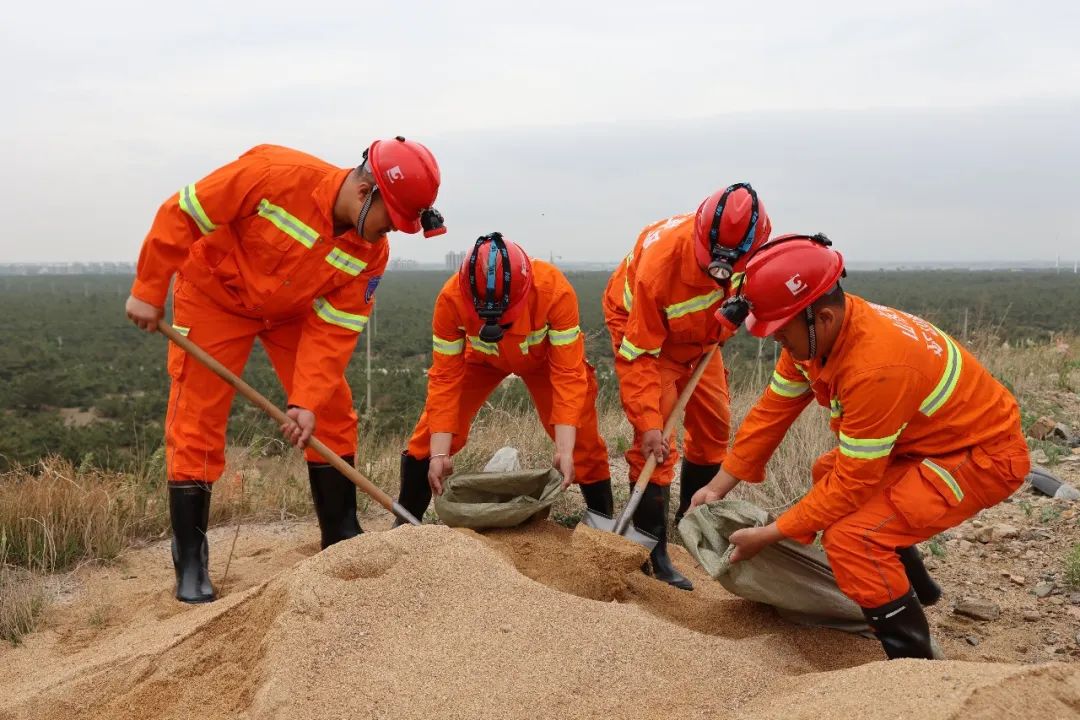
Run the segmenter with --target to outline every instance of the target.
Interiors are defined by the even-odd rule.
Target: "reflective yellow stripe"
[[[357,276],[367,267],[367,263],[353,256],[338,248],[334,248],[325,258],[326,262],[352,276]]]
[[[190,184],[179,191],[179,205],[182,211],[191,217],[204,235],[213,232],[217,227],[210,219],[202,207],[196,195],[196,189],[194,184]]]
[[[628,360],[632,361],[644,354],[658,356],[660,352],[660,348],[652,349],[641,349],[631,343],[628,339],[624,337],[619,348],[619,355]]]
[[[958,502],[963,500],[964,494],[956,481],[948,471],[926,458],[922,463],[940,477],[954,495]]]
[[[797,371],[805,377],[809,381],[810,379],[808,371],[801,365],[796,362],[794,365]]]
[[[529,334],[525,338],[518,346],[523,354],[528,354],[530,347],[542,343],[545,338],[548,334],[548,327],[546,324],[544,327]]]
[[[173,324],[172,326],[181,336],[187,337],[190,331],[190,328],[177,325]]]
[[[669,320],[670,319],[681,317],[690,313],[705,310],[715,303],[723,299],[725,294],[723,290],[718,289],[705,295],[695,297],[683,302],[678,303],[665,307],[665,312]]]
[[[549,333],[549,340],[552,346],[561,346],[573,343],[581,335],[580,326],[576,326],[563,330],[551,330]]]
[[[920,412],[929,417],[938,411],[949,399],[958,385],[962,367],[962,357],[958,348],[953,340],[935,327],[939,334],[944,338],[947,349],[946,367],[937,385],[929,395],[925,398],[920,407]]]
[[[792,398],[799,397],[810,390],[810,385],[806,383],[791,381],[780,374],[779,371],[774,371],[769,387],[774,393],[783,397]]]
[[[891,453],[896,441],[907,424],[905,424],[893,435],[881,438],[854,438],[842,432],[839,433],[839,448],[841,453],[850,457],[858,459],[871,460],[887,456]]]
[[[479,336],[468,336],[469,343],[472,348],[482,353],[497,356],[499,355],[498,345],[493,343],[489,343],[480,339]]]
[[[830,404],[830,417],[834,419],[842,416],[843,412],[842,406],[836,398],[832,398]]]
[[[282,208],[264,199],[259,203],[258,214],[272,223],[280,230],[310,249],[319,240],[319,235],[316,231]]]
[[[736,292],[742,284],[745,277],[745,273],[739,272],[732,275],[730,279],[730,285],[732,293]]]
[[[624,280],[623,300],[624,308],[628,311],[632,310],[633,296],[630,287],[628,278]]]
[[[317,315],[326,322],[358,333],[362,332],[368,321],[368,316],[349,313],[336,308],[324,298],[320,297],[314,301],[313,307]]]
[[[433,350],[442,354],[449,355],[453,355],[462,354],[464,347],[464,338],[452,341],[443,339],[433,334],[432,336]]]

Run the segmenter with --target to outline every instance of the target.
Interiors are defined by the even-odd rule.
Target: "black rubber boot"
[[[677,526],[689,508],[693,495],[712,480],[720,469],[720,464],[700,465],[683,459],[680,474],[680,502],[675,514],[674,522]]]
[[[914,546],[903,548],[897,548],[896,552],[902,563],[910,583],[923,607],[929,607],[938,602],[942,596],[942,589],[933,579],[924,565],[918,548]]]
[[[343,540],[357,536],[363,532],[357,518],[356,487],[350,480],[329,464],[321,464],[308,462],[308,468],[311,493],[321,532],[321,545],[323,549]],[[349,464],[353,464],[353,456],[342,457]]]
[[[650,553],[650,561],[642,568],[646,573],[679,589],[692,590],[693,586],[690,580],[681,574],[672,564],[667,551],[667,514],[669,503],[669,487],[655,485],[650,483],[646,487],[640,503],[634,514],[633,521],[636,528],[657,538],[658,542]]]
[[[907,594],[896,600],[877,608],[863,609],[863,613],[882,645],[889,659],[911,658],[934,659],[936,654],[930,635],[927,619],[914,591],[910,589]]]
[[[401,454],[400,477],[400,486],[398,500],[400,504],[422,523],[424,515],[431,501],[432,493],[427,477],[430,464],[430,458],[416,459],[406,451]],[[395,520],[394,527],[398,527],[407,523],[399,518]]]
[[[169,512],[173,532],[172,555],[176,577],[176,599],[186,603],[197,604],[211,602],[217,598],[210,580],[208,568],[208,541],[206,536],[211,498],[211,483],[198,481],[169,482]]]
[[[579,487],[588,509],[604,515],[610,519],[613,515],[614,507],[611,483],[610,478],[589,484],[580,484]]]

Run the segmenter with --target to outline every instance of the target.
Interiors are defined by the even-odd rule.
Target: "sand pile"
[[[770,611],[733,598],[700,573],[691,573],[700,590],[687,594],[643,577],[637,570],[642,556],[619,543],[606,553],[600,540],[541,521],[528,527],[482,535],[435,526],[367,534],[303,561],[266,584],[152,624],[139,625],[40,671],[0,678],[0,718],[111,718],[133,720],[168,718],[635,718],[755,717],[997,718],[1013,710],[1018,716],[1063,717],[1080,712],[1080,668],[1061,665],[1031,667],[966,663],[882,662],[878,643],[832,631],[799,629],[780,621]],[[690,567],[686,554],[676,560]]]

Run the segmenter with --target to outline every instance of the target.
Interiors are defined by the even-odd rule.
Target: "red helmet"
[[[440,184],[440,170],[432,153],[422,144],[398,136],[392,139],[374,141],[364,154],[391,220],[397,230],[412,234],[417,233],[423,228],[425,237],[432,237],[446,232],[442,217],[433,206]]]
[[[771,231],[771,222],[763,204],[759,203],[757,194],[749,183],[738,183],[713,193],[702,202],[695,215],[694,232],[694,245],[695,255],[700,267],[716,280],[728,280],[734,273],[742,271],[750,255],[767,241]]]
[[[502,336],[501,326],[513,322],[522,310],[533,284],[531,260],[520,246],[513,242],[504,239],[500,233],[495,232],[478,238],[472,250],[465,258],[458,272],[458,285],[463,298],[471,304],[476,314],[485,324],[479,333],[482,340],[496,343]]]
[[[747,263],[741,293],[751,306],[746,321],[746,329],[757,338],[769,336],[785,325],[835,286],[845,274],[842,254],[830,248],[831,242],[823,235],[788,234],[776,238],[755,254]]]

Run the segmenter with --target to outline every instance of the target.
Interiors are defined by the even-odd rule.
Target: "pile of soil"
[[[696,569],[680,549],[675,558],[698,585],[692,594],[676,590],[640,574],[641,553],[620,541],[539,521],[522,528],[479,534],[436,526],[372,532],[281,568],[267,582],[251,583],[260,554],[241,546],[236,582],[218,602],[190,609],[170,600],[165,548],[146,550],[160,566],[153,578],[115,579],[112,586],[155,584],[142,609],[110,600],[116,616],[105,620],[93,638],[71,645],[55,627],[30,636],[24,647],[0,650],[0,718],[130,719],[171,718],[595,718],[804,718],[817,717],[933,718],[1066,717],[1080,712],[1080,667],[1062,664],[1025,665],[911,661],[885,663],[877,642],[833,631],[798,628],[779,620],[771,610],[734,598]]]

